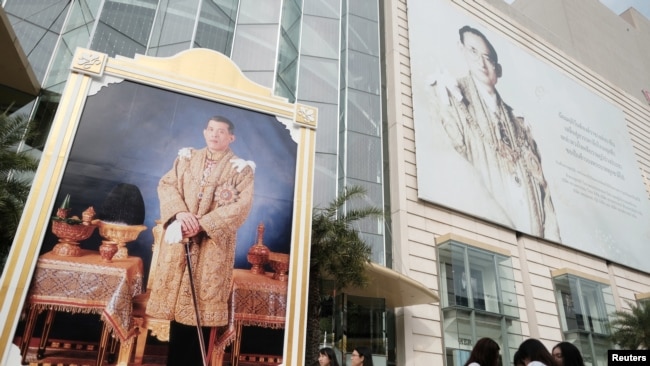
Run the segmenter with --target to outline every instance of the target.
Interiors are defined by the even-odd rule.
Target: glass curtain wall
[[[4,7],[20,41],[45,88],[44,97],[38,99],[31,113],[50,120],[40,122],[49,125],[65,82],[73,54],[77,47],[85,47],[115,56],[133,57],[137,54],[166,57],[193,47],[209,48],[224,53],[238,63],[247,76],[292,100],[319,108],[314,196],[315,205],[323,206],[330,202],[343,186],[360,185],[366,188],[369,199],[364,203],[383,208],[383,162],[381,120],[380,20],[378,0],[89,0],[55,2],[46,0],[4,0]],[[358,228],[362,236],[373,248],[373,261],[386,265],[383,221],[375,218],[360,222]]]
[[[43,84],[47,69],[63,29],[64,23],[67,18],[69,10],[73,3],[68,1],[34,0],[5,0],[3,4],[4,9],[20,43],[40,83]]]
[[[382,108],[381,82],[379,0],[343,0],[341,43],[341,77],[339,143],[339,174],[338,178],[340,187],[357,185],[365,187],[367,194],[367,201],[352,203],[364,206],[368,205],[384,208],[383,173]],[[369,218],[360,222],[358,229],[362,237],[373,249],[373,262],[386,265],[384,233],[384,221],[380,218]]]
[[[282,5],[282,0],[241,0],[239,14],[236,24],[236,30],[231,58],[249,79],[259,84],[272,89],[275,78],[275,73],[278,56],[278,42],[280,31],[280,20]]]
[[[341,0],[303,0],[302,5],[302,25],[300,41],[300,52],[297,64],[297,101],[306,104],[318,107],[318,127],[316,137],[316,146],[314,180],[314,206],[324,207],[336,197],[338,191],[337,178],[339,173],[337,169],[337,157],[339,153],[337,137],[339,121],[339,96],[341,21]],[[285,70],[290,71],[292,65],[288,63],[280,63],[281,73]],[[292,75],[287,74],[286,81],[290,85]]]
[[[560,320],[565,339],[574,344],[581,350],[586,366],[607,365],[607,349],[611,349],[612,345],[608,339],[610,333],[609,316],[615,312],[615,304],[613,294],[609,285],[572,275],[567,274],[553,278],[554,282]]]
[[[275,84],[275,94],[286,97],[290,102],[296,102],[296,96],[297,80],[301,34],[302,6],[302,0],[284,0],[282,8],[282,17],[280,27],[280,35],[276,77]]]
[[[73,55],[77,47],[89,48],[112,56],[134,57],[136,53],[157,56],[170,56],[180,51],[196,47],[210,48],[230,56],[234,37],[235,25],[239,9],[239,0],[89,0],[67,1],[35,0],[5,0],[3,6],[19,40],[43,88],[42,95],[33,103],[22,108],[19,112],[29,114],[39,125],[40,135],[36,138],[42,144],[45,140],[58,105],[60,96],[66,81]]]
[[[440,245],[438,249],[441,285],[440,289],[443,317],[444,340],[447,366],[462,366],[467,359],[476,341],[484,337],[492,338],[500,344],[503,359],[509,361],[522,340],[522,333],[517,302],[514,275],[511,258],[507,256],[453,241],[448,241]]]
[[[162,57],[171,56],[181,51],[193,48],[208,48],[230,56],[234,34],[235,23],[238,12],[239,0],[170,0],[160,1],[154,0],[153,2],[158,4],[155,13],[155,22],[148,36],[148,44],[145,43],[147,55]]]

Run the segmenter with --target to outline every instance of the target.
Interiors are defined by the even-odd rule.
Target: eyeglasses
[[[472,47],[464,46],[467,51],[472,61],[477,61],[481,60],[485,62],[494,69],[496,66],[496,62],[491,58],[489,54],[482,53],[474,47]]]

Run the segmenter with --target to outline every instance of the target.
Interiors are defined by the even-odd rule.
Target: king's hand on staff
[[[176,216],[176,220],[181,223],[181,228],[182,234],[184,238],[190,238],[195,236],[202,231],[199,221],[200,215],[195,215],[189,212],[179,212]]]

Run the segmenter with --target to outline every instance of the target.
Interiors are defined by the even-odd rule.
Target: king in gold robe
[[[207,148],[199,149],[185,148],[180,151],[171,170],[162,177],[158,186],[161,220],[167,230],[168,225],[174,221],[177,213],[184,212],[195,214],[199,221],[202,231],[192,238],[189,245],[201,325],[210,327],[226,325],[228,320],[228,299],[231,287],[236,241],[236,233],[247,217],[253,200],[254,173],[254,163],[240,159],[228,148],[224,151],[210,152]],[[148,315],[158,318],[173,320],[186,325],[196,325],[195,313],[190,286],[184,244],[162,241],[147,309]]]

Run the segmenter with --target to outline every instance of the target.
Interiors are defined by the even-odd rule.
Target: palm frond
[[[617,311],[613,314],[614,318],[610,323],[612,331],[610,337],[611,341],[625,349],[648,349],[650,346],[650,302],[646,301],[637,305],[629,302],[630,311]]]
[[[0,219],[2,223],[0,229],[0,266],[8,252],[20,220],[25,203],[31,187],[31,181],[27,178],[21,178],[26,173],[34,172],[38,164],[38,160],[30,156],[28,151],[17,151],[22,141],[30,136],[30,121],[23,116],[17,115],[9,116],[4,112],[0,116]]]

